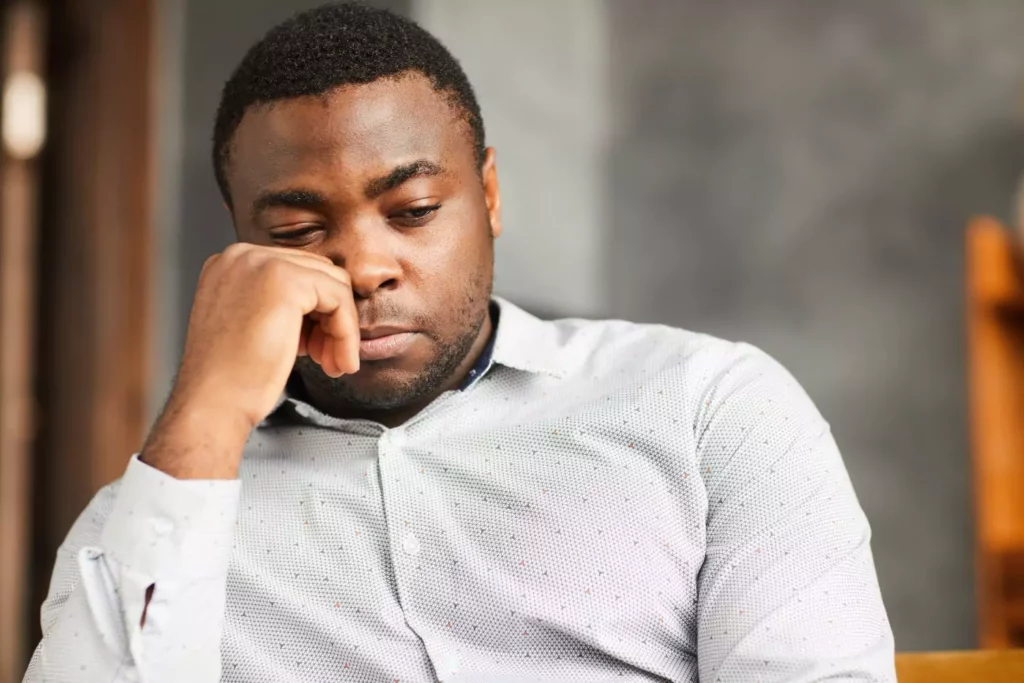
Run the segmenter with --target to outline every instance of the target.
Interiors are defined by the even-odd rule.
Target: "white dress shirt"
[[[132,458],[123,479],[98,493],[59,549],[48,598],[42,610],[43,634],[25,681],[112,683],[335,681],[404,683],[440,681],[894,681],[893,642],[873,567],[870,532],[826,423],[790,374],[756,348],[677,329],[615,321],[541,321],[501,301],[492,362],[465,390],[447,392],[402,426],[390,429],[369,421],[334,419],[290,397],[250,437],[237,481],[178,481]],[[155,587],[143,627],[140,621],[148,587]]]

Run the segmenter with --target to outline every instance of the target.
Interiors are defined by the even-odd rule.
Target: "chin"
[[[436,376],[430,370],[430,365],[418,363],[407,357],[363,362],[358,373],[332,378],[325,374],[320,367],[307,359],[297,365],[313,404],[321,408],[341,412],[347,409],[378,411],[403,408],[438,390],[443,379]]]
[[[393,359],[379,361],[362,362],[359,371],[353,375],[343,376],[333,381],[340,384],[345,384],[351,391],[366,394],[393,393],[399,391],[404,387],[410,388],[418,384],[420,378],[423,374],[423,368],[404,368]]]
[[[360,360],[360,370],[347,377],[353,384],[371,389],[375,386],[397,386],[403,384],[416,384],[420,378],[428,373],[434,361],[433,355],[424,350],[415,349],[403,355],[379,360]]]
[[[449,384],[472,346],[479,328],[475,328],[450,343],[440,343],[423,336],[404,353],[391,358],[362,362],[359,372],[335,379],[327,376],[320,367],[307,357],[300,358],[297,366],[312,404],[328,413],[338,415],[351,411],[384,411],[403,408],[427,401],[440,394],[443,388]]]

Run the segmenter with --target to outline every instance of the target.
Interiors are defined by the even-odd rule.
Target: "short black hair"
[[[446,96],[451,104],[461,110],[473,136],[477,166],[482,165],[485,149],[484,128],[480,109],[471,85],[457,60],[434,36],[412,21],[389,11],[354,2],[328,4],[298,14],[273,28],[250,49],[224,86],[216,116],[213,135],[213,162],[216,179],[224,200],[232,206],[225,171],[230,159],[231,140],[246,110],[251,106],[290,98],[323,94],[339,86],[366,83],[411,71],[419,72],[430,79],[435,89]]]

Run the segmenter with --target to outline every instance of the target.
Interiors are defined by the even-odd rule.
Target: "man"
[[[121,481],[101,491],[76,523],[60,551],[42,619],[44,635],[26,677],[30,681],[616,681],[893,680],[893,644],[873,569],[868,528],[825,422],[789,375],[757,349],[667,327],[572,320],[545,323],[491,295],[493,240],[502,232],[496,164],[471,87],[453,56],[418,26],[386,12],[345,4],[317,8],[276,27],[250,51],[224,88],[214,132],[214,166],[239,242],[208,261],[200,278],[180,371],[164,411]]]

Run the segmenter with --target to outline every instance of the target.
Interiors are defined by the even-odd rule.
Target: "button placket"
[[[399,428],[384,431],[379,441],[380,468],[385,509],[391,530],[392,546],[397,554],[411,559],[419,556],[423,548],[420,540],[409,526],[405,509],[407,500],[409,482],[405,481],[407,477],[408,462],[400,456],[405,434]],[[403,571],[396,566],[396,578],[401,582]]]
[[[449,617],[438,613],[438,604],[451,605],[450,596],[440,597],[450,591],[445,581],[438,578],[443,574],[438,554],[442,549],[438,547],[434,527],[436,516],[432,491],[424,484],[422,466],[415,454],[415,445],[404,430],[389,430],[380,439],[380,466],[392,553],[394,574],[402,609],[407,624],[420,638],[440,680],[450,680],[460,672],[462,665],[458,652],[454,650],[451,635],[444,626]]]

